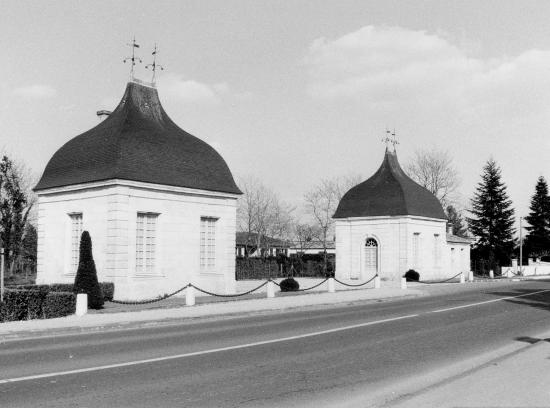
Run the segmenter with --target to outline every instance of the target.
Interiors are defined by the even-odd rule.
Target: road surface
[[[523,346],[532,337],[550,328],[550,281],[530,281],[505,284],[488,284],[474,290],[468,285],[458,285],[436,296],[317,307],[302,311],[270,312],[239,317],[198,319],[131,329],[3,341],[0,345],[0,407],[205,407],[378,406],[412,390],[426,386],[486,361],[495,352]]]

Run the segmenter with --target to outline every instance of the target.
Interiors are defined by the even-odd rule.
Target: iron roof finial
[[[164,67],[161,65],[156,63],[156,55],[157,55],[159,51],[158,50],[156,42],[152,53],[153,59],[153,60],[152,64],[149,64],[144,67],[147,69],[151,69],[152,71],[152,83],[153,87],[155,85],[156,71],[157,69],[164,70]]]
[[[135,37],[134,35],[132,42],[127,44],[128,46],[132,47],[132,55],[133,56],[124,58],[123,61],[125,64],[127,61],[131,61],[131,65],[130,74],[132,81],[134,78],[134,67],[136,64],[136,60],[140,63],[142,63],[141,59],[135,55],[135,48],[140,48],[139,44],[136,43]]]
[[[392,146],[393,144],[393,150],[395,153],[395,146],[400,143],[396,140],[396,136],[395,127],[393,131],[393,132],[386,128],[385,135],[386,136],[381,139],[386,145],[387,150],[388,149],[391,143]]]

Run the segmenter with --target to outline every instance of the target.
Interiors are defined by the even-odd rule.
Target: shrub
[[[280,288],[281,292],[284,292],[295,291],[299,290],[299,282],[292,278],[286,278],[280,282]]]
[[[0,309],[0,321],[14,321],[30,319],[43,318],[42,307],[44,299],[48,292],[44,287],[39,290],[13,289],[6,289],[4,293],[4,302]]]
[[[418,282],[420,278],[420,274],[414,270],[413,269],[409,269],[405,274],[404,277],[405,277],[407,282],[415,281]]]
[[[62,317],[70,315],[75,313],[76,309],[76,294],[69,292],[51,292],[46,295],[43,305],[43,314],[45,318],[51,318]]]
[[[27,312],[27,319],[39,319],[43,318],[43,307],[44,301],[46,297],[49,292],[49,288],[45,285],[40,285],[35,288],[33,288],[28,291]]]
[[[103,299],[106,301],[111,301],[113,300],[114,292],[114,283],[110,282],[100,282],[99,284],[101,288],[103,295]]]
[[[51,291],[56,292],[73,292],[74,284],[75,283],[54,283],[49,285]]]
[[[27,318],[28,291],[20,289],[6,289],[4,292],[4,306],[2,312],[2,321],[12,321],[23,320]]]
[[[96,270],[92,252],[92,245],[90,235],[88,231],[84,231],[81,237],[80,246],[79,263],[75,279],[73,290],[74,294],[85,293],[88,295],[88,308],[94,309],[98,309],[102,308],[104,302],[100,287],[98,282]]]

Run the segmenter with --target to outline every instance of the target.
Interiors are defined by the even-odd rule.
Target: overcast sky
[[[379,167],[385,150],[381,141],[386,127],[395,128],[399,139],[398,156],[403,165],[418,148],[435,147],[449,151],[460,175],[463,200],[466,204],[479,180],[484,163],[492,156],[499,164],[517,215],[525,215],[538,176],[550,177],[550,1],[310,1],[115,1],[0,1],[0,146],[41,174],[51,155],[70,139],[98,124],[97,109],[114,109],[124,91],[130,67],[121,60],[132,52],[126,45],[134,34],[141,47],[138,53],[147,64],[155,41],[160,47],[159,61],[165,68],[159,79],[159,94],[166,111],[180,127],[213,145],[223,156],[235,176],[255,175],[289,202],[300,204],[304,193],[320,179],[359,172],[365,179]],[[150,72],[138,65],[135,76],[150,81]]]

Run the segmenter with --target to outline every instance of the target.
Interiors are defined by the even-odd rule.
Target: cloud
[[[46,99],[56,97],[57,93],[56,89],[48,85],[40,85],[31,85],[17,88],[13,90],[13,94],[20,97],[30,99]]]
[[[225,83],[208,84],[202,83],[192,79],[184,79],[181,75],[170,74],[163,76],[159,82],[159,89],[161,94],[172,100],[187,103],[207,104],[214,105],[220,103],[223,96],[229,94],[229,86]]]
[[[545,109],[550,99],[550,76],[547,71],[550,64],[550,51],[530,50],[514,57],[492,58],[477,58],[469,56],[467,51],[453,44],[440,35],[397,27],[368,26],[333,40],[319,38],[312,43],[304,59],[309,75],[308,90],[311,96],[325,100],[339,100],[343,98],[358,98],[372,108],[400,110],[405,106],[417,112],[446,109],[465,118],[470,116],[514,114]]]

